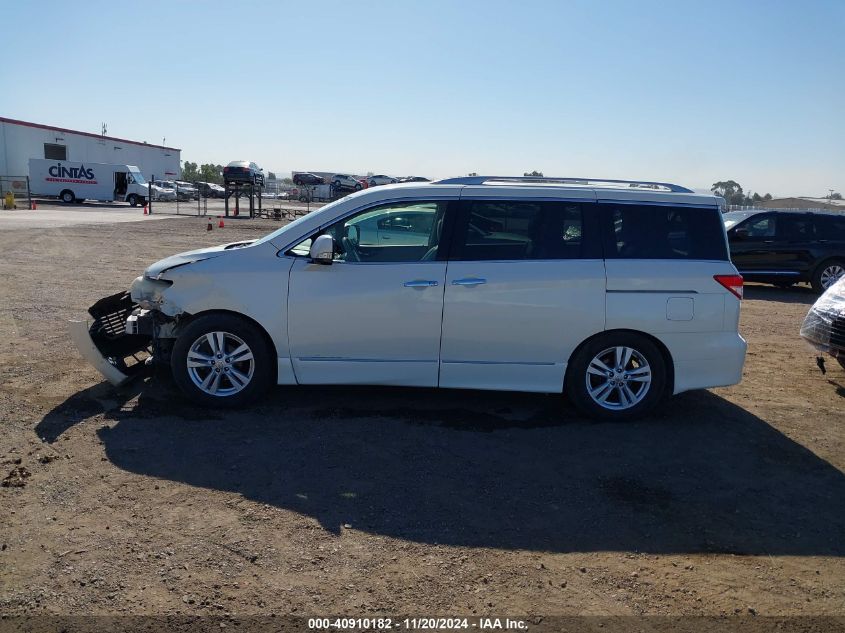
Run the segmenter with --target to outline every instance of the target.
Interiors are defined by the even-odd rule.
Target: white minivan
[[[358,192],[309,214],[260,239],[182,253],[153,264],[124,292],[101,300],[90,309],[94,324],[76,323],[71,331],[80,350],[111,381],[118,384],[132,374],[131,358],[149,349],[154,360],[170,364],[176,384],[193,400],[212,407],[245,405],[272,384],[361,384],[566,393],[579,410],[592,417],[621,418],[642,414],[670,394],[740,382],[747,345],[737,331],[743,280],[731,263],[717,198],[665,183],[557,178],[468,177],[431,182],[390,185]]]

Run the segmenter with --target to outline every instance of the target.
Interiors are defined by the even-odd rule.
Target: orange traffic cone
[[[218,226],[218,228],[224,228],[224,221],[219,215],[218,217],[219,221]]]
[[[146,203],[143,208],[143,215],[148,215],[148,207]]]
[[[31,210],[37,210],[37,203],[33,201],[31,205]]]

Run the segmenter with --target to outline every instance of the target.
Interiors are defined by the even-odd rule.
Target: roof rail
[[[530,176],[520,177],[508,176],[504,177],[492,176],[468,176],[464,177],[449,178],[436,181],[436,184],[482,185],[495,182],[500,182],[552,184],[590,186],[623,185],[629,188],[654,189],[662,189],[677,193],[695,193],[690,189],[674,184],[661,182],[587,178],[559,177],[536,177]]]

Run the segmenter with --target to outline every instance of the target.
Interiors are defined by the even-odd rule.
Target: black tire
[[[69,190],[65,190],[60,193],[60,198],[64,203],[68,204],[72,204],[75,200],[75,196],[73,192]]]
[[[354,187],[355,191],[358,191],[362,189],[362,184],[360,183],[356,183]]]
[[[195,403],[205,406],[232,408],[243,406],[255,400],[266,391],[275,380],[275,360],[263,332],[253,323],[241,317],[230,314],[210,314],[197,318],[189,323],[181,333],[174,344],[171,356],[171,368],[174,380],[186,396]],[[197,385],[189,372],[188,363],[188,354],[194,344],[203,336],[212,332],[223,332],[238,338],[249,347],[253,357],[254,367],[251,379],[241,390],[229,395],[214,395],[203,390]],[[221,374],[220,384],[222,388],[225,374]]]
[[[824,261],[817,267],[812,276],[811,283],[813,289],[820,294],[826,291],[823,282],[823,278],[826,272],[832,267],[836,267],[845,268],[845,260],[835,258]]]
[[[612,332],[595,338],[585,344],[576,352],[568,366],[565,383],[566,393],[576,408],[587,417],[604,420],[619,420],[639,417],[646,413],[659,403],[665,394],[667,385],[667,372],[666,363],[661,352],[655,344],[645,336],[632,332]],[[593,359],[604,351],[618,347],[626,347],[635,350],[647,363],[651,371],[651,381],[640,400],[635,404],[626,408],[611,409],[598,404],[588,392],[588,369]],[[621,391],[611,387],[612,395],[621,397]],[[638,388],[637,383],[633,383],[633,390]],[[604,376],[595,380],[604,380]]]
[[[130,194],[127,199],[127,203],[128,201],[131,207],[136,207],[138,203],[138,199],[136,195],[134,194]]]

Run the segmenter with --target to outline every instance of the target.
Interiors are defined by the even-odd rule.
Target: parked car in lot
[[[300,186],[307,186],[324,184],[324,179],[321,177],[309,172],[303,172],[299,173],[295,173],[292,178],[295,185]]]
[[[192,199],[192,193],[183,187],[178,187],[175,181],[166,180],[168,181],[155,180],[153,184],[158,187],[167,190],[172,191],[177,200],[182,201],[187,201]]]
[[[341,174],[335,174],[331,180],[332,187],[338,190],[353,191],[357,191],[363,189],[363,184],[351,175]]]
[[[154,201],[164,201],[162,202],[174,201],[178,198],[175,189],[170,189],[158,186],[154,184],[150,184],[151,196]]]
[[[845,274],[845,214],[834,212],[827,213],[818,211],[809,212],[795,211],[750,210],[730,212],[723,215],[729,241],[732,261],[746,280],[771,283],[785,288],[799,282],[809,282],[817,292],[823,292]]]
[[[397,182],[429,182],[429,179],[423,177],[415,176],[407,176],[409,177],[400,178]]]
[[[155,263],[133,282],[131,289],[100,300],[89,311],[96,321],[71,328],[79,350],[110,380],[119,385],[131,372],[125,360],[143,349],[151,349],[155,361],[169,364],[178,387],[193,400],[215,408],[247,404],[272,384],[370,384],[566,393],[582,413],[611,420],[644,414],[669,394],[739,382],[747,345],[738,332],[742,280],[730,260],[717,198],[670,184],[590,180],[463,177],[427,183],[380,187],[344,197],[262,238],[183,253]],[[127,334],[119,335],[114,326],[125,321]]]
[[[378,185],[394,184],[399,181],[395,178],[384,175],[376,175],[372,176],[368,176],[367,180],[369,187],[380,186]]]
[[[177,192],[185,192],[189,199],[198,200],[200,196],[199,191],[193,184],[185,181],[175,181]]]
[[[223,175],[224,181],[231,182],[240,182],[263,186],[264,184],[264,175],[263,171],[256,163],[248,161],[233,161],[223,168]]]
[[[199,181],[194,183],[195,187],[198,189],[200,196],[207,198],[221,198],[225,197],[225,188],[215,183],[201,182]]]

